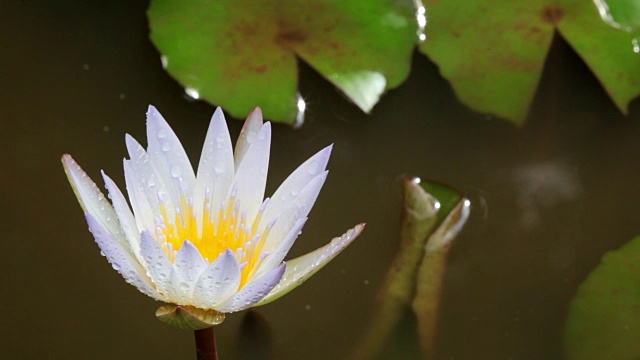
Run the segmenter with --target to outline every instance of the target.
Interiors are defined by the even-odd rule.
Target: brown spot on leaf
[[[308,38],[309,34],[307,30],[302,29],[288,28],[282,28],[276,35],[276,42],[281,45],[289,47],[296,44],[304,42]]]
[[[549,5],[544,7],[541,14],[542,20],[546,22],[555,26],[560,21],[564,14],[564,10],[560,7],[555,5]]]

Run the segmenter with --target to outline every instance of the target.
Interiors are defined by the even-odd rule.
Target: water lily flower
[[[150,105],[147,115],[148,146],[146,150],[130,135],[125,136],[130,159],[123,159],[126,184],[131,210],[124,195],[110,178],[102,172],[111,203],[105,197],[96,185],[69,155],[62,156],[65,171],[84,212],[89,228],[103,254],[124,279],[143,293],[157,300],[176,305],[220,313],[235,312],[273,301],[299,285],[332,259],[361,233],[365,224],[360,224],[315,251],[284,263],[284,259],[299,234],[327,176],[326,167],[332,147],[328,146],[299,166],[281,185],[272,197],[263,200],[268,168],[271,133],[270,122],[263,123],[261,110],[257,108],[250,114],[243,127],[234,152],[224,116],[220,108],[215,111],[208,130],[196,175],[178,138],[157,110]]]

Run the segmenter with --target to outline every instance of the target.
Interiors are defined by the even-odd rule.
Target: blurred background
[[[605,252],[618,247],[637,235],[640,194],[640,100],[631,103],[629,116],[621,115],[585,64],[562,39],[555,36],[527,123],[520,128],[507,121],[472,111],[458,101],[449,84],[439,75],[438,68],[424,56],[415,55],[409,80],[385,96],[368,116],[362,113],[310,67],[300,63],[300,92],[307,100],[306,121],[300,129],[275,124],[267,194],[271,194],[293,169],[321,148],[334,142],[329,178],[290,257],[315,249],[360,221],[369,223],[364,234],[311,280],[287,296],[252,313],[231,314],[217,329],[220,359],[258,359],[264,351],[273,359],[345,359],[363,334],[375,305],[375,298],[396,249],[400,225],[402,179],[410,175],[440,181],[462,191],[472,202],[471,218],[454,245],[446,275],[436,343],[435,359],[563,359],[561,337],[568,305],[577,288]],[[194,357],[193,334],[161,324],[153,314],[159,305],[124,282],[99,253],[59,162],[62,153],[70,153],[101,187],[99,169],[103,169],[124,189],[122,159],[126,154],[123,137],[127,132],[145,144],[145,114],[148,104],[156,105],[173,128],[196,164],[214,106],[186,97],[184,89],[163,70],[159,54],[148,38],[147,1],[91,2],[70,0],[57,2],[13,1],[0,3],[0,150],[1,227],[5,246],[0,267],[2,282],[0,302],[0,345],[3,357],[13,359],[170,359]],[[228,119],[234,142],[243,122]],[[409,348],[396,358],[420,358],[416,349]]]

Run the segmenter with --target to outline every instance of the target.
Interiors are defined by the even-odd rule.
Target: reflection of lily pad
[[[151,39],[163,55],[168,72],[187,88],[188,93],[222,106],[234,116],[242,118],[257,105],[261,106],[267,118],[278,121],[293,122],[297,109],[297,75],[296,56],[303,59],[339,88],[365,112],[370,111],[384,91],[397,86],[408,76],[412,52],[416,39],[416,29],[411,2],[400,3],[392,0],[319,0],[297,1],[221,0],[205,2],[190,0],[152,0],[148,13],[151,30]]]
[[[640,235],[621,248],[606,254],[601,263],[589,276],[579,288],[577,293],[571,304],[565,330],[565,347],[568,358],[577,360],[604,359],[640,359]]]
[[[601,19],[593,2],[585,0],[555,0],[550,2],[545,0],[519,1],[502,0],[484,1],[449,0],[445,1],[427,0],[426,4],[429,11],[428,39],[420,46],[420,51],[427,55],[439,65],[442,75],[449,80],[460,99],[477,111],[492,113],[520,123],[524,121],[540,78],[544,63],[555,28],[561,34],[591,69],[620,110],[626,113],[629,102],[640,93],[640,54],[633,52],[632,34],[611,27]]]

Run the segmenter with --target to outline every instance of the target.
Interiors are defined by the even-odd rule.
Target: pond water
[[[366,330],[378,292],[397,245],[400,221],[402,179],[408,175],[437,180],[462,190],[472,201],[472,216],[453,247],[445,281],[434,359],[563,359],[561,335],[568,305],[582,279],[597,265],[603,252],[616,248],[640,233],[637,204],[640,200],[640,101],[632,103],[629,117],[621,115],[584,64],[561,38],[556,37],[527,123],[520,129],[498,118],[475,113],[461,104],[434,64],[421,55],[414,56],[412,74],[405,84],[389,92],[368,116],[361,113],[309,67],[301,65],[300,86],[308,106],[306,121],[300,130],[281,125],[274,126],[268,194],[303,160],[330,143],[336,144],[329,166],[330,176],[290,257],[315,249],[362,220],[369,224],[365,233],[314,278],[285,297],[252,313],[231,314],[217,330],[220,359],[249,359],[268,352],[273,359],[345,359]],[[193,162],[197,161],[214,106],[189,99],[181,88],[162,68],[159,55],[147,38],[146,1],[92,3],[80,1],[42,3],[17,1],[2,5],[0,20],[3,54],[0,60],[0,104],[2,164],[1,188],[4,250],[0,342],[5,358],[106,359],[170,359],[194,357],[193,335],[159,323],[153,314],[159,305],[124,282],[100,256],[60,164],[60,154],[70,153],[96,181],[102,168],[124,189],[122,162],[125,132],[143,141],[146,107],[155,104],[176,131]],[[420,358],[415,348],[411,347],[391,358]],[[229,121],[234,140],[243,122]]]

